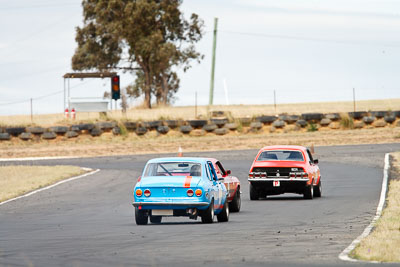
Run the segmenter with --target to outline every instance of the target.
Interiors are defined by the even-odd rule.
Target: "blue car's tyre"
[[[135,211],[135,220],[137,225],[146,225],[148,222],[148,216],[146,212],[142,210],[139,210],[136,206]]]
[[[201,217],[202,223],[213,223],[214,219],[214,200],[212,200],[208,208],[202,212]]]
[[[222,210],[217,216],[218,222],[225,222],[229,221],[229,206],[227,201],[226,200],[224,206]]]
[[[153,223],[157,224],[161,223],[162,219],[162,216],[150,216],[150,222]]]

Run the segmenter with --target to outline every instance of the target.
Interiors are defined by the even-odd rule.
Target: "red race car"
[[[292,193],[303,194],[305,199],[311,199],[314,197],[321,197],[322,192],[320,171],[318,165],[318,160],[313,158],[309,149],[305,147],[301,146],[285,145],[287,146],[266,146],[259,151],[250,169],[248,178],[250,191],[250,200],[257,200],[261,197],[266,197],[269,195],[276,195],[286,193]]]
[[[209,160],[213,163],[215,169],[219,180],[224,180],[224,183],[226,188],[228,192],[228,196],[227,197],[229,204],[229,208],[230,212],[239,212],[241,207],[241,199],[240,182],[238,178],[234,176],[231,176],[231,171],[229,170],[225,170],[220,161],[219,160],[210,158]]]

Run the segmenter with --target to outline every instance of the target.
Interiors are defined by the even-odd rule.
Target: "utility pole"
[[[356,108],[355,95],[355,88],[353,88],[353,106],[354,112],[356,112]]]
[[[213,105],[213,101],[214,83],[215,65],[215,60],[216,54],[215,56],[216,51],[216,47],[217,31],[218,18],[214,18],[214,31],[212,56],[212,60],[211,79],[210,85],[209,100],[209,105]]]
[[[277,113],[276,102],[276,90],[274,90],[274,105],[275,115]]]

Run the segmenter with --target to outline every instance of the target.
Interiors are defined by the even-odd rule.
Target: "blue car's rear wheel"
[[[214,219],[214,200],[212,200],[208,208],[202,212],[201,217],[202,223],[213,223]]]
[[[147,212],[143,210],[139,210],[137,206],[135,209],[135,220],[137,225],[146,225],[148,222],[148,216]]]

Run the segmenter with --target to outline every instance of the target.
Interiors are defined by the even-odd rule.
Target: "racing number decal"
[[[278,180],[274,180],[273,183],[274,188],[275,187],[279,187],[280,185],[280,181]]]
[[[184,188],[189,188],[191,183],[192,177],[193,176],[187,176],[184,181]]]

